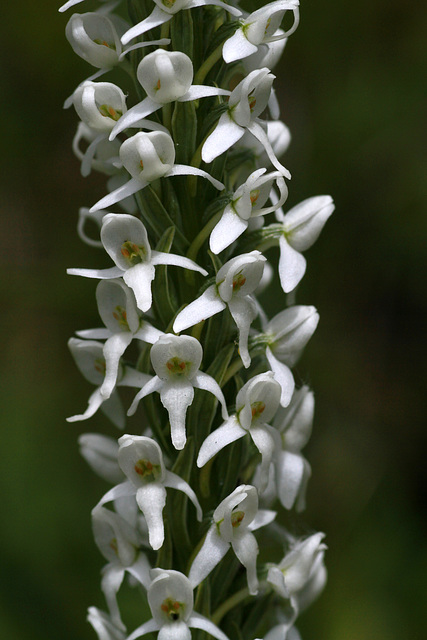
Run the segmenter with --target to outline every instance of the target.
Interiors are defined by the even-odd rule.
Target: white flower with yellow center
[[[134,436],[126,434],[119,439],[118,463],[128,480],[118,485],[106,493],[100,501],[97,507],[120,498],[135,495],[136,501],[146,520],[149,534],[149,542],[152,548],[156,550],[163,546],[164,536],[163,510],[166,502],[166,488],[172,488],[184,492],[196,508],[198,521],[202,520],[202,511],[196,495],[187,482],[165,468],[162,451],[157,443],[153,439],[143,436]]]
[[[175,164],[175,149],[173,141],[170,135],[164,131],[140,132],[129,138],[121,145],[119,155],[124,167],[132,177],[127,183],[99,200],[90,210],[91,212],[108,207],[139,191],[155,180],[172,176],[193,175],[208,179],[217,190],[224,190],[224,185],[205,171],[188,165]]]
[[[188,578],[183,574],[174,570],[154,569],[150,572],[153,580],[148,591],[147,597],[153,618],[136,629],[126,640],[134,640],[150,632],[159,631],[157,640],[191,640],[191,633],[189,628],[201,629],[219,640],[228,640],[227,636],[213,623],[205,617],[193,611],[194,602],[193,595],[193,588]]]
[[[128,415],[134,414],[141,399],[154,392],[159,392],[161,401],[168,412],[170,424],[172,444],[177,449],[183,449],[186,442],[186,428],[185,424],[187,408],[192,404],[194,397],[194,388],[205,390],[213,394],[222,405],[222,415],[224,419],[229,418],[223,393],[215,379],[199,370],[203,354],[202,347],[196,338],[189,336],[178,336],[171,334],[165,334],[157,340],[151,349],[150,355],[153,368],[156,375],[147,382],[136,396],[129,410]]]
[[[213,253],[218,254],[233,243],[248,227],[249,220],[275,211],[286,201],[288,190],[282,174],[278,172],[267,173],[265,168],[253,172],[241,186],[235,191],[230,202],[225,208],[221,218],[212,231],[210,238],[210,248]],[[274,182],[280,191],[280,196],[272,206],[264,207],[264,205],[269,198]]]
[[[98,340],[106,339],[103,350],[106,366],[105,378],[101,388],[101,393],[105,398],[109,398],[116,384],[120,359],[134,338],[153,345],[163,333],[144,320],[137,308],[134,295],[131,289],[120,279],[113,280],[103,280],[97,285],[96,296],[99,314],[104,322],[106,328],[84,330],[76,332],[79,337]]]
[[[202,295],[186,307],[177,315],[173,327],[174,331],[178,333],[228,308],[239,330],[239,352],[245,367],[249,367],[251,360],[248,349],[248,339],[250,326],[258,313],[258,308],[254,299],[250,294],[256,289],[260,282],[266,260],[259,251],[254,251],[231,259],[220,268],[216,276],[216,284],[208,287]]]
[[[249,15],[241,21],[241,27],[237,29],[233,36],[225,41],[223,48],[223,59],[228,63],[247,57],[257,52],[260,45],[284,39],[293,33],[297,28],[299,21],[299,4],[298,0],[277,0],[266,5]],[[286,31],[278,32],[280,26],[284,16],[287,11],[292,11],[294,15],[294,21],[292,26]]]
[[[261,143],[274,167],[285,177],[290,178],[290,173],[278,160],[273,150],[259,117],[268,105],[274,76],[267,67],[252,71],[245,79],[240,82],[232,92],[229,99],[227,111],[222,114],[214,130],[207,138],[202,149],[202,158],[204,162],[209,163],[226,151],[234,144],[240,140],[247,131]]]
[[[67,270],[67,274],[84,276],[91,278],[108,279],[123,277],[124,282],[132,289],[136,299],[137,306],[141,311],[146,312],[151,308],[152,300],[151,284],[155,276],[155,265],[169,265],[180,266],[207,275],[207,272],[191,260],[185,257],[174,254],[155,251],[150,248],[146,228],[139,219],[131,215],[110,213],[103,217],[101,232],[101,241],[105,249],[115,263],[114,267],[106,269],[84,269],[76,268]]]
[[[231,547],[239,560],[246,569],[249,591],[251,595],[257,595],[259,585],[256,570],[256,561],[259,550],[257,541],[252,531],[268,524],[274,520],[277,512],[265,510],[258,510],[258,494],[256,488],[250,485],[240,485],[226,498],[218,505],[213,515],[213,522],[206,535],[203,545],[194,560],[190,570],[189,579],[194,588],[202,582],[222,559]]]
[[[89,398],[87,409],[84,413],[67,418],[68,422],[86,420],[93,416],[99,408],[121,430],[125,424],[125,415],[122,404],[116,389],[111,394],[107,400],[100,391],[105,378],[106,366],[102,343],[92,340],[83,340],[75,338],[71,338],[68,343],[69,348],[78,368],[85,378],[97,387]],[[141,387],[151,378],[147,375],[128,366],[124,366],[119,362],[115,386]]]
[[[110,136],[111,141],[121,132],[129,127],[141,127],[141,121],[165,105],[175,101],[185,102],[218,95],[230,95],[230,91],[209,86],[199,85],[192,85],[193,77],[193,63],[187,55],[179,51],[169,51],[162,49],[158,49],[143,58],[137,67],[137,79],[147,94],[146,98],[126,112],[113,127]]]
[[[197,466],[202,467],[215,455],[227,445],[249,434],[262,456],[260,490],[263,491],[267,485],[269,469],[275,451],[280,444],[280,438],[278,433],[274,428],[267,424],[274,416],[279,406],[281,393],[280,384],[273,379],[273,373],[269,372],[252,377],[240,390],[236,399],[236,413],[226,422],[207,437],[200,448],[197,460]]]

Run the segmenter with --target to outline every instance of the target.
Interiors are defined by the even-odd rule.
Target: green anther
[[[182,612],[184,608],[184,603],[176,601],[172,598],[168,598],[161,604],[161,609],[167,616],[170,620],[175,621],[179,620]]]
[[[177,357],[173,357],[166,363],[166,367],[172,374],[177,375],[188,375],[190,368],[192,363],[188,361],[184,361]]]
[[[258,401],[251,404],[251,408],[252,418],[255,419],[259,418],[260,415],[264,412],[265,408],[265,403],[261,401]]]
[[[233,280],[233,292],[238,292],[242,286],[246,283],[246,277],[241,273],[243,272],[239,272],[235,277]]]
[[[255,189],[250,192],[250,197],[251,205],[253,206],[256,202],[257,201],[260,194],[260,190],[259,189]]]
[[[160,473],[161,469],[160,465],[156,465],[149,461],[150,460],[140,459],[135,463],[134,468],[135,472],[142,478],[149,480],[155,480]]]
[[[177,0],[162,0],[162,3],[168,8],[172,8],[174,5],[176,1]]]
[[[128,262],[130,267],[140,263],[144,261],[145,256],[146,252],[145,247],[141,246],[135,244],[130,241],[125,241],[121,247],[121,253]]]
[[[105,46],[110,49],[115,50],[116,50],[116,47],[114,43],[109,43],[104,40],[99,39],[95,39],[92,41],[96,44]]]
[[[114,310],[112,315],[121,327],[126,330],[129,330],[129,326],[127,321],[127,317],[126,310],[125,308],[119,305],[117,305]]]
[[[112,106],[105,104],[98,106],[98,108],[99,112],[105,117],[111,118],[114,121],[118,121],[123,114],[123,112],[119,110],[115,110]]]
[[[242,511],[236,511],[232,513],[231,518],[231,523],[233,528],[238,528],[243,520],[245,515],[246,514]]]

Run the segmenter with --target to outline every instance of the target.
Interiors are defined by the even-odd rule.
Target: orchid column
[[[93,67],[63,106],[75,108],[79,121],[73,147],[85,177],[95,170],[106,176],[106,195],[79,211],[78,232],[83,242],[107,253],[112,262],[107,269],[71,268],[68,273],[98,280],[94,291],[103,327],[79,330],[70,341],[70,350],[81,372],[94,386],[86,410],[68,419],[73,422],[89,419],[100,409],[120,431],[115,439],[91,432],[80,437],[81,454],[109,486],[92,511],[94,538],[107,563],[102,571],[101,588],[105,595],[106,611],[89,608],[88,619],[100,640],[132,640],[153,632],[162,640],[185,640],[202,632],[217,638],[297,640],[297,615],[319,595],[326,581],[323,532],[301,537],[285,522],[296,522],[303,507],[311,469],[301,452],[310,437],[314,410],[314,392],[296,381],[292,369],[316,328],[319,317],[314,306],[286,304],[307,270],[303,252],[315,242],[334,207],[330,196],[313,196],[284,213],[291,175],[281,158],[291,140],[273,88],[273,68],[299,22],[298,0],[276,0],[249,14],[232,2],[217,0],[138,0],[112,2],[69,0],[59,11],[80,10],[69,18],[65,33],[74,51]],[[283,310],[269,320],[257,299],[272,277],[269,248],[280,246],[279,272]],[[122,618],[120,586],[128,578],[152,613],[134,629]],[[122,386],[135,388],[133,403],[124,407],[120,396]],[[126,415],[134,415],[132,432],[126,425]]]

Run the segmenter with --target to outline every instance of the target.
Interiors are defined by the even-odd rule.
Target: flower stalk
[[[292,369],[319,323],[315,307],[287,303],[307,270],[303,252],[315,242],[335,206],[329,196],[313,196],[283,214],[291,175],[281,159],[291,137],[281,120],[272,70],[299,21],[299,0],[276,0],[248,14],[233,0],[133,0],[126,2],[98,1],[90,12],[86,0],[69,0],[59,11],[73,10],[65,31],[73,51],[97,70],[75,88],[65,106],[73,105],[80,120],[73,144],[84,177],[95,171],[106,176],[106,194],[96,203],[80,209],[77,232],[84,243],[107,252],[114,265],[104,269],[71,268],[67,273],[97,280],[96,299],[103,327],[79,330],[68,345],[83,376],[95,386],[85,412],[67,419],[72,422],[90,419],[99,408],[124,435],[115,439],[91,433],[80,436],[81,452],[94,472],[110,485],[91,513],[95,540],[108,564],[102,570],[101,588],[106,598],[106,612],[89,607],[88,620],[101,640],[133,640],[153,632],[162,640],[188,640],[200,631],[219,640],[234,638],[237,624],[241,640],[280,635],[283,640],[299,637],[295,625],[299,612],[319,594],[325,583],[323,532],[301,538],[282,524],[288,511],[302,512],[311,468],[301,451],[311,435],[315,397],[307,386],[298,387]],[[121,584],[129,578],[129,585],[138,585],[152,615],[133,630],[121,616]],[[280,247],[278,273],[283,292],[283,310],[269,320],[258,299],[271,280],[269,247]],[[119,394],[123,385],[135,389],[132,403],[124,408]],[[136,433],[130,433],[125,416],[138,415]],[[99,237],[87,233],[88,220],[99,229]],[[118,84],[103,80],[113,68]]]

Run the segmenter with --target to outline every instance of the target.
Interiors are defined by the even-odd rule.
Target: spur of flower
[[[91,278],[108,279],[123,277],[124,282],[132,289],[136,299],[137,306],[141,311],[146,312],[151,308],[152,302],[151,284],[155,276],[155,265],[169,265],[180,266],[207,275],[207,272],[191,260],[185,257],[174,254],[160,252],[152,250],[149,244],[146,228],[139,219],[131,215],[110,213],[104,216],[101,231],[101,241],[105,249],[115,263],[114,267],[106,269],[68,269],[67,273]]]
[[[140,127],[140,121],[164,106],[174,101],[185,102],[207,97],[231,94],[228,90],[220,89],[216,87],[200,85],[192,85],[193,77],[193,63],[187,55],[179,51],[168,51],[161,48],[143,57],[137,68],[137,79],[147,94],[146,98],[123,114],[113,126],[110,135],[112,141],[120,132],[131,127]]]
[[[239,560],[246,569],[249,591],[250,595],[257,595],[259,585],[256,570],[256,560],[259,550],[253,531],[272,522],[276,515],[276,511],[258,510],[258,494],[256,488],[250,485],[240,485],[226,498],[220,503],[214,512],[212,524],[207,533],[202,546],[194,560],[190,570],[189,579],[194,588],[202,582],[222,559],[231,547]]]
[[[260,472],[260,491],[264,490],[267,486],[269,470],[275,451],[280,444],[280,438],[278,433],[274,428],[267,424],[274,416],[279,406],[281,394],[280,384],[275,380],[271,371],[253,377],[240,389],[236,399],[236,414],[232,415],[226,422],[207,437],[200,448],[197,460],[197,466],[202,467],[214,456],[227,445],[249,434],[262,457]]]
[[[84,377],[97,387],[89,398],[88,407],[84,413],[67,418],[68,423],[88,419],[94,415],[99,408],[117,427],[122,429],[125,424],[125,415],[122,404],[116,389],[115,388],[108,399],[100,391],[105,378],[106,366],[103,350],[103,344],[93,340],[83,340],[76,338],[71,338],[68,343],[69,348],[78,368]],[[116,386],[140,387],[146,383],[151,377],[130,367],[119,364],[116,382]]]
[[[92,329],[78,331],[77,335],[81,338],[98,339],[106,339],[103,349],[106,367],[104,380],[100,390],[104,398],[109,398],[116,384],[120,359],[134,338],[153,345],[163,333],[144,320],[137,308],[133,292],[120,278],[112,280],[101,280],[97,286],[96,293],[99,314],[104,322],[106,328]]]
[[[196,495],[187,482],[174,473],[165,468],[162,451],[156,441],[148,437],[142,436],[134,436],[126,434],[119,439],[118,462],[127,480],[107,492],[100,501],[97,508],[105,504],[128,496],[135,495],[136,501],[146,520],[149,534],[149,542],[152,548],[156,550],[163,546],[164,535],[163,511],[166,501],[166,488],[172,488],[184,492],[196,508],[198,521],[202,520],[202,511]]]
[[[151,581],[149,572],[151,568],[146,556],[140,549],[142,540],[133,526],[120,515],[101,506],[97,506],[92,511],[92,526],[95,542],[108,563],[102,570],[101,588],[105,595],[112,620],[117,626],[124,626],[121,620],[120,613],[117,602],[117,593],[123,581],[126,571],[147,589]]]
[[[159,338],[150,351],[151,362],[156,375],[147,382],[136,396],[129,410],[128,415],[134,414],[141,399],[156,391],[160,393],[160,400],[168,412],[169,416],[172,443],[175,448],[179,450],[184,448],[186,441],[186,413],[194,398],[194,388],[204,390],[213,394],[221,404],[223,419],[227,419],[228,415],[224,395],[215,379],[199,370],[203,355],[202,347],[196,338],[189,336],[178,336],[171,334],[165,334]]]
[[[252,172],[247,179],[234,193],[229,203],[225,208],[220,219],[212,231],[210,238],[210,248],[213,253],[218,254],[233,243],[248,227],[250,219],[276,211],[285,201],[288,194],[288,190],[282,174],[278,172],[266,173],[267,169],[263,168]],[[275,182],[280,192],[280,196],[272,206],[264,207]]]
[[[278,161],[259,117],[268,105],[270,99],[272,85],[275,77],[267,67],[253,71],[237,85],[230,95],[227,110],[221,116],[214,130],[207,138],[202,148],[202,158],[204,162],[209,163],[226,151],[234,144],[240,140],[247,131],[262,144],[272,164],[283,176],[290,178],[290,172]]]
[[[219,640],[228,640],[227,636],[213,623],[205,617],[193,610],[194,603],[192,583],[184,574],[174,570],[167,570],[156,568],[151,571],[152,581],[147,594],[148,601],[153,617],[131,633],[127,640],[134,640],[150,632],[159,631],[157,640],[191,640],[190,628],[200,629]]]
[[[241,24],[232,37],[225,41],[223,48],[223,59],[228,63],[247,57],[257,52],[260,45],[269,43],[284,39],[293,33],[297,28],[299,21],[299,4],[298,0],[277,0],[262,7],[249,15],[244,19],[240,20]],[[287,11],[292,11],[294,15],[294,21],[292,26],[287,31],[279,30],[283,17]]]
[[[216,283],[207,288],[201,296],[187,306],[177,315],[173,327],[174,331],[178,333],[228,308],[239,330],[239,352],[245,367],[249,367],[251,360],[248,349],[248,340],[250,325],[258,313],[258,308],[254,299],[250,294],[255,290],[261,279],[266,258],[257,250],[238,256],[225,263],[216,274]]]
[[[235,16],[239,16],[243,13],[238,9],[218,0],[154,0],[155,6],[151,14],[146,18],[131,28],[123,35],[121,40],[123,44],[127,44],[131,40],[144,33],[171,20],[176,13],[182,10],[188,10],[192,8],[207,5],[214,5],[221,8]]]
[[[205,171],[188,165],[175,164],[175,149],[173,141],[170,135],[164,131],[147,132],[140,132],[124,141],[120,148],[119,154],[122,164],[132,177],[129,181],[97,202],[90,210],[91,212],[108,207],[139,191],[155,180],[166,177],[188,175],[194,175],[207,178],[218,191],[224,189],[224,185]]]

